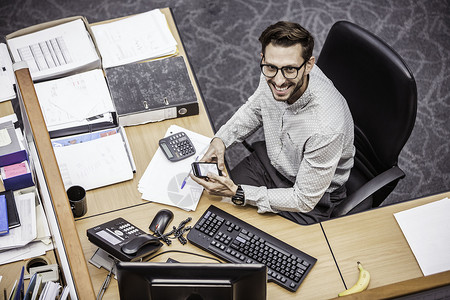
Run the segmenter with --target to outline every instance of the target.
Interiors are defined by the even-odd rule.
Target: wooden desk
[[[355,263],[359,261],[371,272],[371,281],[369,287],[371,289],[416,278],[424,277],[421,270],[404,236],[393,215],[394,213],[418,206],[450,196],[450,192],[404,202],[345,217],[323,222],[322,226],[329,242],[330,246],[347,287],[351,286],[356,282],[359,273]],[[450,285],[450,271],[445,276]],[[403,292],[407,291],[403,287]]]
[[[217,199],[203,195],[196,212],[189,212],[155,203],[148,203],[93,217],[77,220],[76,224],[86,260],[88,261],[98,247],[88,241],[86,234],[87,229],[120,216],[142,229],[148,232],[148,227],[155,214],[162,208],[170,208],[174,213],[174,219],[168,227],[176,226],[188,217],[194,219],[187,225],[193,225],[208,207],[213,204],[230,213],[296,247],[318,259],[316,264],[296,293],[292,293],[273,283],[268,283],[268,299],[325,299],[333,297],[343,290],[344,286],[335,265],[320,225],[302,226],[293,223],[281,217],[271,214],[259,215],[254,207],[236,207],[229,203],[221,202]],[[107,274],[106,270],[97,268],[88,262],[88,267],[95,293],[98,292]],[[174,253],[169,253],[159,257],[152,261],[165,261],[170,257],[181,262],[214,262],[209,260],[190,255]],[[213,256],[190,244],[182,245],[175,239],[170,246],[164,245],[160,252],[170,250],[180,250],[204,254],[209,256]],[[105,299],[118,299],[117,281],[113,279],[105,295]]]

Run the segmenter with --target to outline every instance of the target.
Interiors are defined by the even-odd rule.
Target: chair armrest
[[[332,216],[335,217],[342,216],[347,214],[354,208],[377,191],[386,185],[394,181],[405,177],[405,173],[397,166],[393,166],[393,167],[380,174],[369,181],[352,194],[346,198],[342,204],[337,206],[333,211]]]

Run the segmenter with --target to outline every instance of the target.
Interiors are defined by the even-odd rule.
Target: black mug
[[[86,193],[85,189],[83,187],[79,186],[71,186],[67,191],[67,195],[70,203],[73,215],[76,218],[81,217],[87,212]]]

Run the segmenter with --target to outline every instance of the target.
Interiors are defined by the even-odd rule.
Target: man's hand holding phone
[[[223,171],[225,168],[224,160],[225,146],[223,142],[220,138],[213,138],[207,151],[201,160],[192,164],[193,174],[189,175],[194,181],[203,186],[208,193],[212,195],[230,197],[234,196],[236,194],[237,186]]]

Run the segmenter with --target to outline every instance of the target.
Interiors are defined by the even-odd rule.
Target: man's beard
[[[274,90],[276,85],[271,82],[273,81],[269,81],[268,84],[271,85],[271,90],[273,97],[276,101],[283,101],[289,103],[287,104],[292,104],[296,102],[301,95],[300,94],[297,98],[296,96],[298,92],[299,94],[300,89],[303,87],[305,80],[304,76],[305,70],[304,70],[301,77],[301,81],[297,83],[297,84],[294,89],[288,96],[285,100],[283,96],[283,98],[279,98],[279,97]],[[295,98],[295,99],[292,98],[296,97]]]

